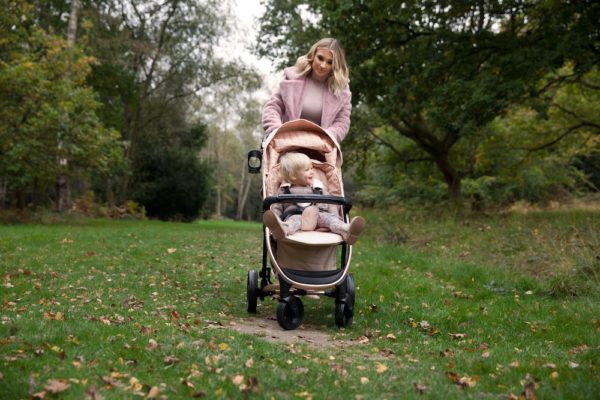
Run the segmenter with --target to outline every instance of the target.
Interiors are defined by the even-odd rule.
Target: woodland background
[[[346,191],[362,207],[469,207],[477,210],[505,208],[517,202],[538,203],[597,197],[600,190],[600,24],[600,6],[596,1],[519,0],[499,1],[321,1],[267,0],[253,51],[273,61],[274,70],[291,64],[321,37],[337,37],[345,47],[350,68],[353,108],[351,132],[343,143]],[[255,93],[265,86],[260,75],[240,59],[223,60],[214,49],[235,27],[229,2],[207,0],[121,1],[111,0],[0,0],[0,201],[2,213],[17,213],[53,210],[117,217],[142,216],[183,221],[212,217],[251,220],[258,219],[260,181],[246,172],[245,152],[260,145],[260,101]]]

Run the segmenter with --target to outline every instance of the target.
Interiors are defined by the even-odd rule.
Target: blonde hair
[[[346,62],[344,50],[338,41],[333,38],[323,38],[317,42],[312,46],[307,54],[298,58],[295,67],[298,73],[305,75],[309,74],[312,70],[312,63],[318,49],[322,48],[330,50],[333,55],[332,73],[327,82],[328,88],[334,95],[339,96],[339,95],[349,82],[349,70]]]
[[[281,177],[287,181],[290,181],[292,176],[293,176],[303,168],[307,166],[312,164],[310,158],[306,155],[302,153],[296,152],[289,152],[280,157],[280,173]]]

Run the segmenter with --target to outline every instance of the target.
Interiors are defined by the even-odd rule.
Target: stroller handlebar
[[[309,203],[317,203],[338,204],[344,206],[344,213],[348,213],[352,207],[352,201],[344,197],[328,195],[314,194],[280,194],[282,195],[266,197],[263,201],[263,211],[268,210],[272,204],[285,202],[298,203],[308,202]]]

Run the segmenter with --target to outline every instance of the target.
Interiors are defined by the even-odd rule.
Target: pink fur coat
[[[296,72],[295,66],[284,69],[284,78],[276,88],[268,102],[264,105],[262,115],[262,123],[264,131],[268,133],[279,127],[283,123],[292,120],[299,119],[301,114],[304,88],[306,81],[306,76],[302,76]],[[340,142],[344,139],[348,132],[350,125],[351,103],[351,93],[347,84],[338,97],[328,90],[324,91],[322,119],[321,127],[324,129]]]

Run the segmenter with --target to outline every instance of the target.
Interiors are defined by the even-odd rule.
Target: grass
[[[147,221],[80,220],[65,224],[0,226],[0,270],[2,274],[0,328],[0,397],[12,399],[38,397],[69,399],[146,397],[151,398],[377,398],[509,398],[517,396],[559,399],[592,399],[600,389],[600,312],[598,284],[600,215],[596,212],[542,213],[475,219],[460,224],[450,218],[423,217],[366,212],[370,225],[364,239],[356,247],[352,267],[357,287],[357,305],[352,329],[334,328],[332,299],[305,300],[305,322],[353,345],[342,348],[274,343],[230,329],[230,323],[245,317],[245,271],[259,268],[261,257],[261,228],[259,224],[216,221],[182,224]],[[274,317],[276,303],[268,299],[259,304],[258,317]]]

